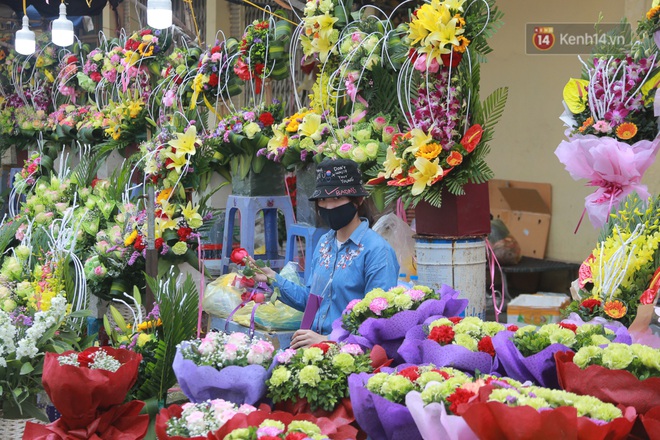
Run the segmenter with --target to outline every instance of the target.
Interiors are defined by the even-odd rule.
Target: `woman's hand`
[[[273,280],[274,280],[276,273],[272,268],[265,266],[260,268],[256,263],[256,261],[250,256],[246,256],[247,264],[253,269],[255,273],[254,277],[255,281],[260,282],[268,283]]]
[[[317,333],[311,330],[304,330],[300,329],[295,332],[292,338],[291,344],[291,348],[296,349],[301,348],[305,348],[318,343],[328,340],[328,337]]]

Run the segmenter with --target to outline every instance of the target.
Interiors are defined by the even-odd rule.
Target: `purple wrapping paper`
[[[557,374],[556,365],[554,354],[559,351],[574,351],[562,344],[552,344],[536,354],[524,357],[514,344],[512,338],[515,332],[507,331],[503,331],[494,336],[492,340],[496,355],[507,376],[522,382],[529,380],[543,387],[556,389],[560,389]],[[623,328],[614,329],[616,336],[613,342],[630,344],[631,338],[624,326]]]
[[[348,381],[351,401],[355,418],[359,425],[368,435],[370,439],[389,440],[422,440],[422,437],[408,408],[404,405],[395,403],[371,392],[366,387],[366,383],[373,374],[363,373],[349,375]]]
[[[424,440],[435,440],[439,439],[448,440],[477,440],[476,434],[472,431],[463,417],[448,414],[444,405],[436,402],[430,404],[425,406],[419,392],[414,391],[406,394],[406,404]]]
[[[317,312],[320,307],[323,298],[321,296],[311,293],[310,292],[308,299],[303,315],[300,326],[300,329],[306,330],[311,329],[313,323]]]
[[[437,367],[452,367],[470,374],[474,375],[476,370],[484,374],[497,373],[502,373],[496,354],[495,358],[486,353],[480,352],[473,352],[462,346],[453,344],[443,346],[432,340],[428,339],[422,325],[417,325],[408,331],[405,338],[398,351],[399,354],[405,362],[413,364],[433,364]]]
[[[266,395],[266,381],[272,372],[259,365],[251,365],[243,367],[237,366],[231,366],[218,370],[209,366],[198,366],[192,361],[184,358],[178,349],[172,366],[182,391],[191,402],[196,403],[211,399],[223,399],[237,405],[246,404],[254,405]]]
[[[371,348],[375,345],[381,345],[385,350],[388,357],[394,359],[394,365],[403,362],[403,358],[399,355],[398,350],[410,328],[423,322],[432,316],[444,316],[449,317],[456,316],[464,310],[468,303],[468,299],[458,299],[459,292],[446,285],[442,285],[439,291],[440,299],[436,300],[428,300],[421,304],[417,310],[408,310],[400,312],[389,318],[379,319],[369,318],[361,324],[358,330],[359,335],[354,335],[345,330],[342,326],[341,317],[333,322],[333,330],[328,339],[339,342],[356,343],[367,349]]]

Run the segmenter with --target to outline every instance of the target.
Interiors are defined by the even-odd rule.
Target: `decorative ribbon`
[[[498,260],[487,238],[486,237],[485,241],[487,249],[487,256],[489,268],[491,283],[490,290],[491,288],[491,295],[493,302],[495,317],[496,322],[499,322],[499,316],[502,312],[502,310],[504,303],[504,293],[503,291],[505,283],[506,283],[505,278]],[[496,296],[497,291],[494,286],[495,263],[499,269],[501,278],[503,285],[501,296],[501,300],[498,308]]]
[[[271,290],[266,283],[258,282],[253,288],[248,297],[244,299],[237,307],[233,309],[226,319],[225,326],[225,332],[228,333],[228,327],[235,313],[242,308],[249,302],[253,301],[255,294],[260,293],[267,293],[271,292]],[[264,303],[256,303],[256,301],[251,313],[249,332],[249,336],[251,340],[254,336],[255,326],[255,316],[257,308]]]
[[[210,111],[215,115],[218,120],[219,121],[223,119],[223,118],[215,109],[211,104],[206,95],[207,94],[202,94],[205,104]]]
[[[198,235],[197,239],[198,243],[198,268],[201,274],[200,287],[198,309],[197,337],[199,340],[201,333],[202,320],[203,308],[203,301],[205,290],[205,268],[200,237]]]
[[[405,211],[402,199],[400,197],[397,199],[396,208],[396,213],[397,217],[398,217],[405,222],[408,223],[407,218],[406,211]]]

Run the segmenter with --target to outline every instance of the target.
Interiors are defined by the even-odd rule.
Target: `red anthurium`
[[[482,137],[483,133],[483,129],[480,124],[475,124],[469,128],[463,137],[460,142],[461,144],[466,150],[469,153],[473,151],[479,143]]]

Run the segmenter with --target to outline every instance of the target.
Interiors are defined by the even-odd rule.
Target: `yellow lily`
[[[420,147],[434,140],[431,135],[426,133],[420,129],[416,128],[410,131],[412,136],[411,141],[411,146],[407,147],[404,151],[404,156],[409,153],[415,155],[416,155]]]
[[[155,235],[154,239],[161,238],[164,232],[168,229],[176,229],[177,224],[174,220],[156,217],[155,220]]]
[[[202,226],[203,222],[202,216],[197,212],[199,207],[193,207],[191,202],[188,202],[185,208],[182,209],[182,214],[188,224],[190,228],[196,229]]]
[[[589,81],[582,79],[570,78],[563,90],[563,98],[568,108],[574,115],[582,112],[586,109],[586,105],[588,97],[588,89]]]
[[[321,134],[325,124],[322,124],[322,118],[320,114],[311,113],[304,117],[302,122],[299,127],[298,131],[301,136],[305,136],[310,137],[316,141],[321,140]]]
[[[642,96],[649,97],[652,102],[655,98],[654,94],[650,96],[648,95],[652,90],[657,89],[660,85],[660,72],[659,72],[645,82],[641,88]]]
[[[196,126],[191,126],[183,133],[175,133],[177,139],[171,140],[167,143],[173,147],[177,150],[176,154],[187,154],[194,155],[196,151],[195,145],[197,141],[196,132]]]
[[[161,206],[161,211],[165,214],[171,219],[174,215],[176,209],[176,205],[175,204],[171,204],[168,200],[162,200],[160,204]]]
[[[276,128],[273,129],[273,134],[272,138],[268,142],[267,148],[269,152],[277,152],[277,148],[284,148],[288,147],[288,137],[281,131]]]
[[[384,170],[385,172],[384,177],[389,178],[400,175],[402,172],[402,168],[403,160],[396,155],[394,149],[390,147],[388,147],[385,161],[383,163]]]
[[[444,6],[453,11],[458,11],[462,12],[463,10],[463,5],[465,2],[465,0],[444,0]]]
[[[416,171],[409,174],[415,181],[412,187],[411,194],[414,196],[421,194],[425,190],[427,186],[431,186],[436,178],[442,176],[443,170],[439,164],[439,159],[437,158],[432,161],[422,157],[418,157],[415,161],[414,164]]]
[[[170,151],[164,155],[173,161],[167,165],[166,168],[171,170],[173,169],[180,174],[182,168],[188,165],[188,162],[186,158],[185,154],[173,153]]]

